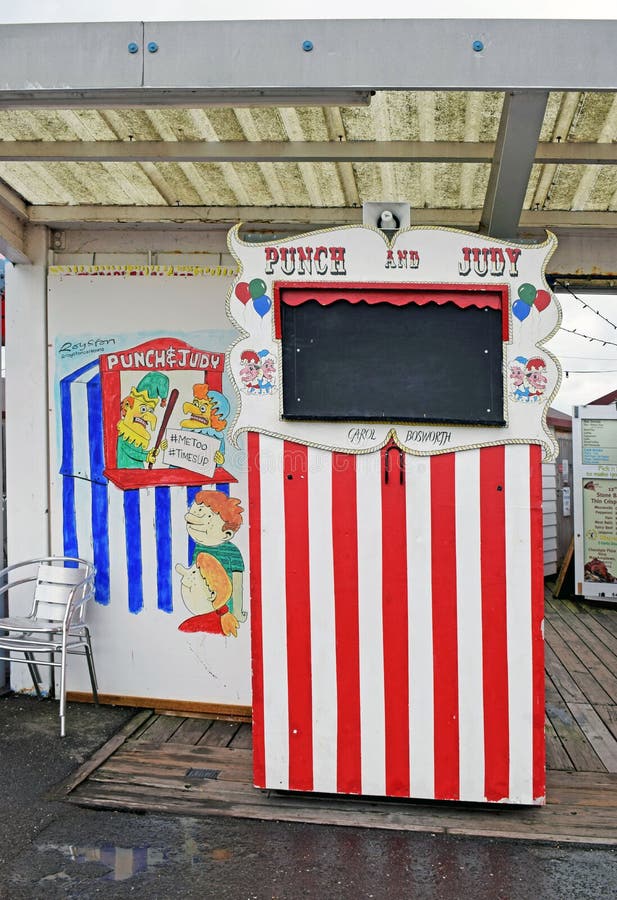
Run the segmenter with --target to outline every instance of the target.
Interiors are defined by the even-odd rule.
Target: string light
[[[571,289],[567,283],[556,280],[555,284],[560,286],[578,301],[586,309],[595,314],[609,325],[615,330],[617,330],[617,325],[605,316],[598,310],[588,304]]]
[[[617,342],[615,342],[591,336],[581,332],[576,329],[569,329],[561,326],[559,330],[564,331],[582,338],[591,342],[596,342],[601,344],[604,346],[610,346],[617,347]]]
[[[596,374],[613,373],[617,372],[617,369],[611,369],[589,370],[578,370],[570,368],[566,370],[566,378],[570,374]]]

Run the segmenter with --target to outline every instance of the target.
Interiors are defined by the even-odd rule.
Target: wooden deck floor
[[[617,609],[552,599],[549,594],[546,601],[545,630],[546,690],[546,734],[547,766],[548,770],[608,773],[617,773]]]
[[[165,812],[193,816],[216,815],[470,835],[617,845],[617,609],[604,609],[547,598],[546,616],[547,764],[547,806],[530,808],[340,797],[258,791],[252,787],[251,728],[248,724],[143,711],[63,785],[62,794],[72,801],[87,806]]]

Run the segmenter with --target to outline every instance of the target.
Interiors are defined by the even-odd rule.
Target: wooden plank
[[[592,632],[596,638],[610,653],[615,661],[617,661],[617,636],[608,629],[591,614],[586,616],[581,621],[585,628]],[[608,664],[608,658],[601,657],[606,664]]]
[[[167,743],[156,745],[137,742],[131,745],[125,744],[114,757],[114,760],[130,761],[134,765],[140,764],[147,765],[153,763],[168,766],[172,768],[210,766],[238,764],[252,766],[252,752],[246,749],[200,744],[194,746],[188,745],[176,745]]]
[[[138,740],[145,730],[149,728],[156,718],[156,714],[151,710],[144,710],[143,722],[127,737],[127,741],[133,741]],[[149,715],[145,715],[146,712]]]
[[[615,739],[617,739],[617,705],[612,705],[606,706],[602,705],[598,705],[594,708]]]
[[[598,714],[590,704],[570,703],[569,707],[578,724],[609,773],[617,773],[617,742]]]
[[[554,592],[554,596],[558,598],[560,595],[565,582],[568,569],[573,568],[574,562],[574,539],[573,536],[565,554],[556,582]]]
[[[617,671],[617,637],[598,623],[590,612],[589,607],[585,605],[575,613],[563,608],[557,610],[558,618],[572,629],[598,657],[611,673]]]
[[[609,667],[597,655],[595,647],[589,645],[600,642],[587,630],[584,640],[571,623],[577,622],[582,629],[579,618],[572,619],[569,624],[562,616],[556,616],[551,622],[549,627],[553,627],[568,646],[576,655],[586,669],[593,677],[602,690],[608,696],[608,703],[613,698],[617,699],[617,677]],[[600,692],[596,692],[594,687],[594,696],[586,691],[587,697],[591,702],[607,702],[601,698]],[[576,678],[576,672],[572,671],[572,676]]]
[[[243,724],[230,742],[230,746],[234,748],[243,748],[252,750],[253,746],[252,731],[251,725],[247,724]]]
[[[49,796],[59,797],[68,794],[93,773],[95,769],[111,756],[123,743],[152,717],[151,710],[142,710],[134,716],[84,763],[81,767],[53,789]]]
[[[547,769],[558,770],[570,770],[575,768],[570,758],[558,737],[550,720],[547,715],[545,723],[546,753],[546,763]]]
[[[611,697],[598,682],[581,659],[579,653],[585,653],[579,646],[581,642],[574,635],[577,645],[577,653],[555,627],[555,621],[545,620],[545,637],[547,642],[557,655],[571,678],[585,695],[585,699],[593,703],[611,703]],[[592,660],[590,665],[595,666]],[[597,659],[593,658],[597,664]]]
[[[215,721],[212,726],[198,743],[202,745],[225,747],[228,745],[240,728],[240,723],[225,721]]]
[[[583,702],[587,700],[586,696],[577,684],[550,645],[548,642],[545,646],[545,660],[547,675],[565,702],[572,700]],[[551,686],[547,683],[547,692]]]
[[[590,613],[596,621],[600,623],[604,628],[612,634],[617,637],[617,609],[614,610],[595,606],[590,609]]]
[[[139,742],[157,743],[167,741],[180,726],[183,722],[177,718],[157,715],[152,722],[141,734],[139,738]]]
[[[252,711],[250,706],[242,705],[219,704],[146,697],[98,693],[99,703],[105,705],[140,707],[152,709],[158,714],[188,716],[194,713],[198,715],[215,719],[224,718],[237,721],[250,722]],[[94,702],[91,692],[67,692],[67,700],[79,702]]]
[[[581,810],[571,806],[518,809],[494,807],[468,809],[459,807],[381,800],[311,797],[304,795],[282,795],[249,789],[243,799],[233,790],[219,797],[205,798],[180,790],[166,790],[163,796],[156,790],[146,790],[137,786],[97,783],[95,792],[88,793],[83,784],[79,789],[81,796],[73,798],[81,804],[96,807],[148,810],[195,816],[223,815],[233,817],[302,822],[398,830],[515,838],[528,840],[559,841],[614,846],[617,842],[617,819],[610,817],[605,809],[590,809],[584,820],[578,814]]]
[[[606,796],[617,797],[617,776],[613,773],[609,773],[604,770],[600,772],[571,772],[555,771],[547,772],[547,788],[552,792],[562,792],[566,790],[574,790],[578,791],[589,790],[602,790]]]
[[[160,792],[166,794],[178,792],[191,795],[198,798],[209,797],[244,797],[251,784],[230,779],[173,779],[157,773],[149,773],[138,777],[133,773],[106,772],[99,769],[92,777],[93,791],[95,784],[103,784],[124,785]]]
[[[206,758],[175,761],[175,765],[171,765],[168,761],[150,760],[136,760],[129,758],[114,758],[106,762],[99,770],[106,776],[115,774],[126,776],[134,776],[137,780],[155,774],[159,777],[183,782],[188,777],[186,773],[193,769],[212,769],[218,772],[221,779],[252,784],[252,769],[251,762],[247,760],[234,760],[222,763],[216,760],[210,760]]]
[[[604,771],[605,767],[587,740],[580,727],[568,709],[561,706],[555,707],[547,702],[546,713],[557,735],[577,770],[588,771]]]
[[[196,744],[202,739],[213,723],[213,719],[197,718],[191,718],[185,719],[177,730],[170,737],[168,743],[176,743],[192,745]]]

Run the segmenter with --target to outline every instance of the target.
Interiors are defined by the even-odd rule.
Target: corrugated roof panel
[[[586,93],[581,95],[582,101],[568,138],[575,141],[588,141],[605,140],[611,140],[616,136],[615,132],[609,135],[603,136],[602,133],[612,107],[615,102],[615,93]]]
[[[387,196],[384,191],[383,186],[382,171],[385,165],[383,164],[353,163],[353,170],[359,195],[362,201],[375,201],[383,200]]]
[[[26,202],[41,204],[68,204],[66,196],[60,189],[47,184],[30,164],[20,163],[0,163],[0,178],[22,197]]]
[[[286,205],[297,205],[291,202],[291,197],[296,198],[298,206],[310,205],[308,193],[298,165],[296,164],[287,164],[277,163],[272,165],[273,170],[280,183],[286,199]]]
[[[283,124],[277,108],[259,107],[255,108],[244,108],[236,110],[236,115],[247,140],[279,141],[288,139]]]
[[[617,190],[617,169],[613,166],[603,166],[599,167],[593,167],[595,169],[590,180],[589,190],[587,202],[584,208],[590,210],[607,210],[610,206],[611,201]],[[592,167],[585,167],[591,169]]]
[[[406,201],[416,208],[481,209],[491,167],[487,164],[433,163],[157,163],[6,163],[0,164],[0,177],[32,204],[168,205],[337,207],[386,198]],[[497,135],[504,94],[499,92],[380,92],[368,107],[345,107],[161,109],[59,110],[0,110],[0,132],[5,140],[39,140],[256,141],[399,140],[446,141],[494,141]],[[526,208],[603,210],[617,205],[617,166],[534,165],[525,199]],[[617,136],[617,93],[552,92],[549,96],[541,137],[542,141],[613,141]]]
[[[186,170],[186,166],[173,163],[158,163],[153,165],[154,171],[158,173],[165,183],[169,194],[169,205],[202,205],[201,195],[199,191],[193,183]]]
[[[299,108],[281,111],[284,126],[289,140],[313,140],[326,141],[330,139],[324,109],[313,107],[299,107]]]
[[[543,171],[546,167],[540,165],[534,164],[531,171],[529,180],[523,205],[526,210],[532,208],[536,201],[536,194],[538,190]]]
[[[228,141],[241,141],[246,139],[234,110],[226,108],[213,108],[206,110],[170,110],[160,111],[157,115],[163,116],[166,120],[171,118],[172,112],[175,121],[172,125],[179,139],[199,140],[200,139]]]
[[[563,94],[559,92],[550,92],[548,99],[544,118],[540,136],[540,141],[549,141],[553,139],[555,126],[559,117],[562,105]]]
[[[549,193],[547,194],[543,208],[549,210],[567,210],[571,209],[572,200],[581,177],[583,173],[583,167],[574,165],[561,165],[556,167],[556,171],[550,187]]]

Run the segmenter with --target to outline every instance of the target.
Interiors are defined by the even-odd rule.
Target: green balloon
[[[253,300],[258,298],[265,294],[266,290],[266,285],[264,281],[259,278],[254,278],[249,283],[249,289],[251,297]],[[535,298],[535,292],[534,295]]]
[[[531,283],[525,283],[519,286],[518,293],[518,297],[529,306],[532,306],[535,300],[537,294],[537,290]]]

